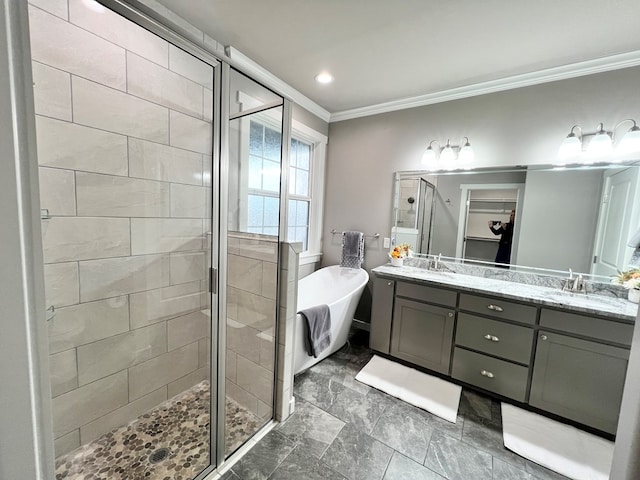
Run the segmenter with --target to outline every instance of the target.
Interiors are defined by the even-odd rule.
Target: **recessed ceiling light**
[[[326,72],[322,72],[318,74],[315,77],[316,82],[324,84],[327,84],[332,82],[334,78],[333,77],[330,73]]]

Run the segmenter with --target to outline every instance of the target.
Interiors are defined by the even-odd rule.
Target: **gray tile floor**
[[[224,476],[223,480],[422,480],[557,480],[566,478],[533,463],[503,448],[499,403],[471,391],[463,391],[456,425],[448,422],[356,381],[354,377],[373,355],[366,346],[366,339],[357,334],[351,337],[351,344],[297,377],[295,383],[296,413],[268,434]]]

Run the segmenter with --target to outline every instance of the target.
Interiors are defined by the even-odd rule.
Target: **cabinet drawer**
[[[460,294],[460,309],[468,311],[492,316],[498,318],[502,318],[529,324],[535,324],[536,318],[537,308],[533,306],[521,304],[500,299],[480,296],[467,294]]]
[[[585,336],[609,342],[630,346],[633,333],[633,325],[588,316],[543,308],[541,312],[540,325],[544,327]]]
[[[456,344],[513,361],[529,365],[533,339],[533,329],[526,327],[509,324],[499,321],[471,315],[459,313],[456,335]]]
[[[456,347],[453,358],[452,377],[464,382],[521,402],[525,401],[528,372],[528,368],[505,361]]]
[[[455,291],[443,289],[435,287],[404,282],[397,282],[396,289],[396,295],[427,302],[453,307],[455,307],[457,298],[457,294]]]

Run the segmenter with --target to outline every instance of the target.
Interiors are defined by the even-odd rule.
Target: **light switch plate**
[[[390,238],[386,237],[383,240],[383,248],[389,248],[390,246]]]

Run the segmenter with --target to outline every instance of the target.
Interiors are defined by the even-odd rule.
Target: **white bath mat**
[[[388,360],[375,355],[369,362],[355,377],[359,381],[432,413],[455,424],[461,393],[461,387],[438,378]]]
[[[575,480],[608,480],[612,462],[614,443],[575,428],[528,411],[503,403],[502,404],[503,439],[505,447],[522,456],[536,463]]]

